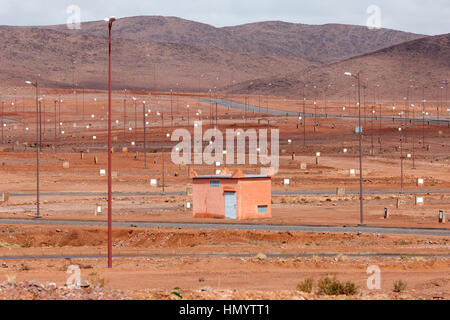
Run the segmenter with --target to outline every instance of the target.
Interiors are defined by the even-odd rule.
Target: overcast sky
[[[217,27],[228,26],[260,21],[277,20],[297,23],[312,24],[338,23],[360,25],[366,25],[369,17],[376,18],[373,10],[370,14],[366,11],[372,4],[380,7],[380,19],[371,21],[379,21],[382,28],[387,28],[431,35],[450,33],[450,0],[272,0],[0,0],[0,25],[42,25],[65,24],[70,16],[66,11],[69,6],[76,5],[80,8],[82,22],[102,19],[106,16],[126,17],[130,16],[151,15],[176,16],[213,25]]]

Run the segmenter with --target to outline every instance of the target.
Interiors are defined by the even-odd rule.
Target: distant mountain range
[[[388,94],[398,95],[407,85],[403,82],[431,83],[448,78],[449,64],[449,35],[433,37],[385,29],[370,30],[366,27],[334,24],[320,25],[309,25],[280,22],[263,22],[231,27],[218,28],[204,24],[172,17],[143,16],[119,19],[113,26],[113,86],[117,89],[207,91],[216,87],[218,91],[287,95],[298,95],[306,81],[317,88],[327,88],[327,95],[339,97],[345,97],[352,80],[341,76],[344,70],[354,71],[361,70],[369,85],[381,82]],[[31,27],[0,27],[0,81],[10,86],[21,86],[24,80],[41,75],[42,83],[47,86],[69,88],[73,86],[98,89],[106,89],[107,45],[107,29],[104,21],[82,23],[80,30],[69,30],[66,25]]]
[[[344,100],[350,98],[355,101],[356,89],[351,85],[356,83],[353,79],[344,75],[345,72],[357,73],[361,71],[361,82],[364,87],[362,93],[369,102],[375,100],[375,95],[382,97],[388,97],[395,101],[403,103],[404,98],[409,93],[410,97],[416,101],[421,101],[424,91],[429,100],[437,100],[438,92],[444,86],[443,82],[448,82],[450,71],[450,33],[411,41],[332,64],[312,68],[307,72],[295,72],[280,76],[266,77],[241,83],[234,90],[244,93],[263,94],[277,94],[302,97],[305,86],[306,95],[308,99],[317,98],[324,99],[325,95]],[[272,83],[269,88],[266,83]],[[443,96],[442,90],[439,94]]]

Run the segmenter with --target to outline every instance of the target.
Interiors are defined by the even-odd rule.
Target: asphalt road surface
[[[247,105],[237,102],[226,99],[216,99],[211,101],[223,107],[232,109],[252,111],[259,113],[264,113],[279,116],[300,116],[304,113],[301,112],[285,111],[286,110],[273,109],[261,106]],[[414,119],[407,119],[412,122],[419,123],[425,122],[425,123],[429,122],[435,124],[445,125],[449,125],[450,118],[445,117],[441,117],[438,121],[436,117],[432,117],[428,116],[423,119],[418,118]],[[359,117],[355,115],[342,115],[305,113],[305,117],[333,118],[337,118],[358,119]],[[396,117],[381,117],[381,120],[386,121],[396,121],[405,122],[406,118]],[[199,98],[198,100],[204,103],[210,103],[210,99],[206,98]],[[362,119],[372,119],[372,116],[361,116]],[[379,117],[375,117],[376,121],[380,119]]]
[[[405,190],[402,192],[398,190],[363,190],[364,194],[380,195],[399,194],[446,194],[450,193],[450,190]],[[40,197],[53,197],[57,196],[68,197],[107,197],[107,193],[85,192],[41,192]],[[272,195],[335,195],[337,190],[325,190],[321,191],[307,190],[303,190],[297,191],[294,190],[290,191],[276,191],[272,192]],[[139,193],[125,192],[123,193],[117,192],[111,194],[116,197],[127,196],[185,196],[187,192],[183,191],[178,192],[169,192],[163,193],[161,192]],[[9,197],[31,197],[36,196],[36,193],[11,193]],[[346,190],[346,194],[352,195],[359,194],[359,190]]]
[[[113,258],[186,258],[190,257],[201,258],[221,258],[225,257],[236,258],[251,258],[255,257],[255,254],[152,254],[130,255],[123,254],[125,255],[113,255]],[[95,259],[106,258],[106,255],[89,255],[71,256],[16,256],[0,257],[0,261],[17,260],[39,260],[62,259]],[[347,254],[346,252],[345,257],[356,258],[385,257],[392,258],[408,257],[439,258],[448,258],[450,255],[441,254],[433,255],[407,254],[392,254],[388,253],[384,254]],[[309,258],[314,256],[323,257],[336,257],[339,253],[331,254],[326,254],[317,253],[313,254],[266,254],[266,258]]]
[[[170,228],[201,229],[209,229],[222,230],[226,229],[233,230],[246,230],[269,231],[295,231],[318,232],[355,233],[369,233],[392,234],[432,235],[441,236],[450,236],[450,229],[429,229],[407,228],[383,227],[374,227],[366,226],[362,227],[356,226],[313,226],[291,225],[274,225],[252,224],[238,224],[216,223],[172,223],[150,222],[113,222],[113,226],[124,227],[157,228],[157,227]],[[0,219],[0,224],[13,225],[35,225],[76,226],[107,226],[107,221],[80,221],[58,220],[34,219]]]

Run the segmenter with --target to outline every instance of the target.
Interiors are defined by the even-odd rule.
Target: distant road
[[[124,254],[122,255],[113,255],[113,258],[184,258],[192,257],[197,258],[252,258],[257,254],[146,254],[132,255]],[[10,256],[0,257],[0,261],[17,260],[40,260],[63,259],[97,259],[106,258],[106,255],[84,255],[74,256],[69,255],[65,256]],[[409,254],[393,254],[389,253],[383,254],[351,254],[345,253],[345,257],[356,258],[384,257],[393,258],[408,257],[415,258],[413,257],[432,258],[448,258],[450,255],[442,254],[431,255]],[[313,254],[265,254],[269,258],[310,258],[314,256],[323,257],[336,257],[339,253],[331,254],[315,253]]]
[[[56,196],[79,197],[107,197],[108,195],[107,193],[93,192],[40,192],[40,196]],[[136,193],[130,192],[123,192],[125,193],[115,192],[111,194],[114,196],[177,196],[186,195],[186,191],[181,191],[179,192],[164,192],[166,193],[158,192],[149,192],[145,193],[137,192]],[[36,193],[10,193],[10,197],[25,197],[36,196]]]
[[[450,190],[405,190],[402,192],[399,190],[364,190],[363,193],[365,194],[380,195],[403,194],[445,194],[450,193]],[[286,191],[272,192],[272,195],[332,195],[336,194],[336,190],[331,191]],[[346,194],[351,195],[359,194],[359,191],[346,190]]]
[[[402,193],[398,190],[365,190],[364,194],[380,195],[399,194],[446,194],[450,193],[450,190],[404,190]],[[41,192],[40,197],[52,197],[56,196],[75,197],[107,197],[107,193],[91,192]],[[111,195],[116,197],[127,196],[131,197],[140,196],[185,196],[187,192],[183,191],[171,192],[161,193],[155,192],[143,193],[123,192],[125,193],[116,192]],[[297,191],[294,190],[290,191],[276,191],[272,192],[272,195],[335,195],[337,190],[312,191],[305,190]],[[36,193],[11,193],[9,197],[31,197],[36,196]],[[347,190],[345,194],[352,195],[359,194],[359,191]]]
[[[159,228],[168,228],[202,229],[225,230],[223,229],[234,230],[278,231],[295,231],[318,232],[353,233],[390,234],[432,235],[439,236],[450,236],[450,230],[446,229],[428,229],[406,228],[384,227],[328,226],[313,226],[291,225],[274,225],[252,224],[238,224],[216,223],[174,223],[152,222],[113,222],[113,226],[122,227]],[[0,224],[13,225],[47,225],[87,226],[107,226],[107,221],[81,221],[34,219],[0,219]]]
[[[302,112],[296,112],[269,108],[261,106],[247,105],[241,103],[226,99],[217,99],[212,101],[223,107],[240,110],[254,111],[258,113],[262,113],[280,116],[299,116],[303,114]],[[444,117],[438,121],[436,117],[429,117],[429,116],[424,119],[410,119],[411,121],[416,123],[429,122],[435,124],[448,125],[450,121],[450,118]],[[313,113],[305,113],[306,117],[335,118],[358,119],[358,116],[352,115],[340,115]],[[398,121],[403,122],[407,120],[405,118],[395,117],[381,117],[381,120],[386,121]],[[210,103],[210,98],[198,98],[198,100],[204,103]],[[372,117],[366,116],[361,116],[362,119],[372,119]],[[375,117],[376,121],[380,119],[379,117]]]

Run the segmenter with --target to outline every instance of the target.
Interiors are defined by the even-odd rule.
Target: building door
[[[237,219],[237,208],[236,193],[234,192],[225,192],[225,218],[228,219]]]

